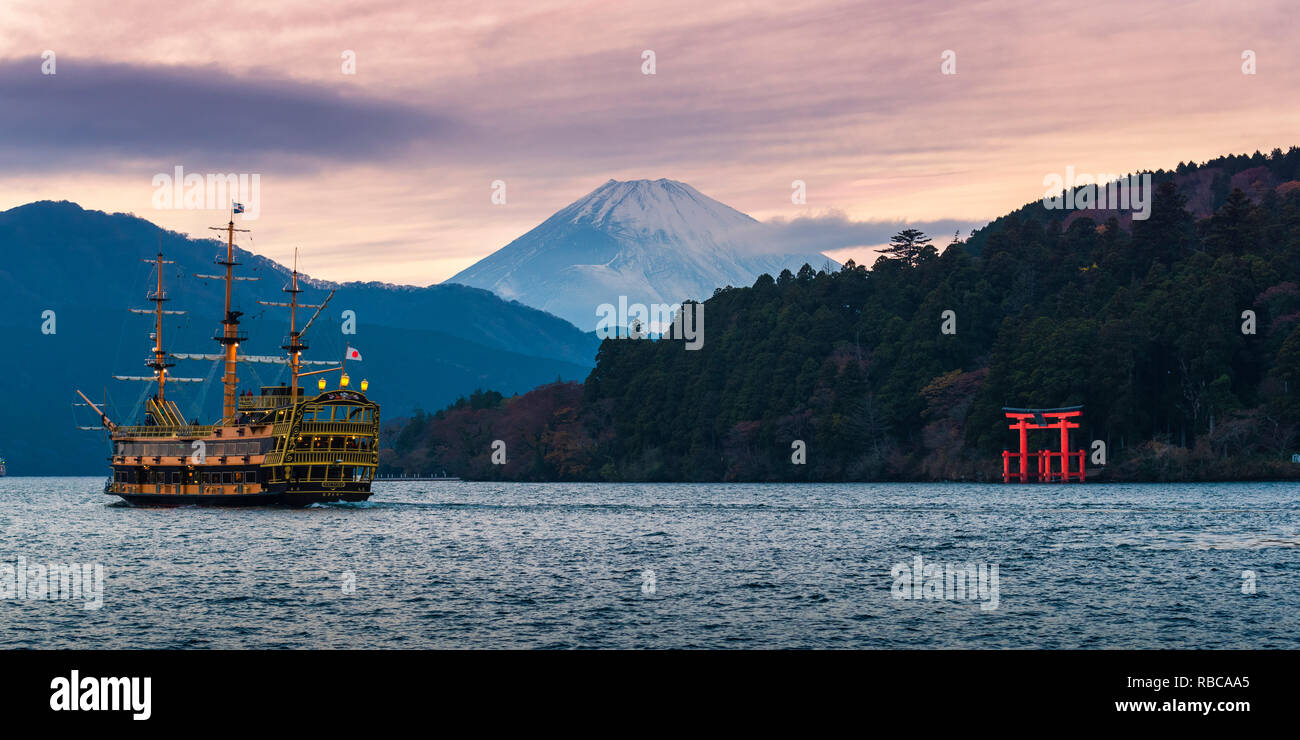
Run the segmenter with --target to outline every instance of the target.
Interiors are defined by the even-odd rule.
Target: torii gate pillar
[[[1081,417],[1082,406],[1054,409],[1035,409],[1003,408],[1007,418],[1016,421],[1008,428],[1018,432],[1019,446],[1017,452],[1003,451],[1003,483],[1010,482],[1014,478],[1024,484],[1031,480],[1029,466],[1031,457],[1036,458],[1037,470],[1033,478],[1038,482],[1069,482],[1073,480],[1085,481],[1084,453],[1083,449],[1072,451],[1069,444],[1069,430],[1079,428],[1080,424],[1073,420]],[[1029,452],[1027,431],[1031,429],[1060,429],[1060,448],[1058,452],[1047,450]],[[1060,460],[1059,471],[1053,471],[1053,457]],[[1015,472],[1011,470],[1011,460],[1017,458],[1018,468]],[[1071,470],[1070,458],[1077,458],[1076,470]],[[1049,423],[1046,417],[1050,417],[1054,420]]]

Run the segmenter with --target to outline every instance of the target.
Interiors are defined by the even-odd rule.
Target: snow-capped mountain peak
[[[774,252],[766,226],[747,215],[706,196],[688,184],[667,179],[609,181],[565,207],[526,234],[446,281],[489,289],[499,295],[550,312],[589,330],[597,324],[597,307],[604,303],[617,304],[622,295],[631,303],[677,304],[686,299],[706,299],[719,287],[750,285],[763,272],[775,275],[783,269],[798,270],[805,262],[819,267],[830,260],[819,253],[800,254],[794,244]]]
[[[634,233],[661,233],[682,236],[713,234],[750,228],[758,224],[754,219],[719,202],[706,197],[690,185],[668,179],[620,181],[611,179],[603,185],[559,212],[556,217],[575,224],[584,223],[600,228],[625,230]]]

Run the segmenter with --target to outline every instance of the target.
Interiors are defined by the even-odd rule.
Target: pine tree
[[[883,254],[903,261],[910,265],[916,265],[926,253],[936,251],[930,245],[931,239],[919,230],[910,228],[901,231],[891,237],[890,245],[883,250]]]

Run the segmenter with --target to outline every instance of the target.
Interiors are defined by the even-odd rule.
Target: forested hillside
[[[1218,165],[1230,182],[1241,172],[1264,165],[1275,185],[1204,195],[1221,177],[1202,178],[1184,166],[1183,179],[1162,176],[1149,219],[1123,223],[1027,206],[964,241],[883,257],[869,270],[851,263],[836,271],[761,276],[752,287],[721,289],[705,305],[704,348],[687,352],[679,340],[606,339],[586,384],[554,384],[511,399],[483,393],[434,415],[420,415],[395,434],[383,460],[390,469],[415,473],[439,468],[467,477],[500,479],[723,480],[991,479],[1000,473],[1000,450],[1014,444],[1000,407],[1084,405],[1083,428],[1074,433],[1076,447],[1100,439],[1108,444],[1107,476],[1119,479],[1199,479],[1300,477],[1300,466],[1290,462],[1300,426],[1300,188],[1300,152],[1293,148],[1256,164],[1249,158]],[[491,463],[493,440],[505,441],[506,464]],[[1215,206],[1199,219],[1188,200],[1207,198]],[[806,465],[791,462],[794,440],[806,443]],[[955,333],[941,332],[945,310],[955,312]]]
[[[219,351],[212,338],[222,316],[224,281],[195,276],[219,271],[212,259],[222,251],[217,241],[189,239],[135,216],[84,209],[74,203],[42,201],[0,212],[0,331],[18,348],[6,376],[12,389],[0,429],[0,457],[6,458],[9,475],[104,474],[108,445],[104,433],[77,429],[100,423],[90,409],[73,407],[76,388],[107,404],[109,415],[118,422],[134,422],[153,384],[113,380],[114,375],[139,376],[150,372],[143,364],[151,345],[152,317],[130,314],[127,309],[144,307],[157,275],[143,261],[165,252],[164,287],[171,300],[166,309],[187,312],[168,315],[163,322],[164,348],[176,353],[209,353]],[[481,290],[458,285],[418,287],[368,283],[326,284],[306,279],[301,301],[317,305],[335,288],[334,298],[311,331],[307,359],[334,360],[351,344],[367,359],[355,370],[369,381],[386,414],[409,416],[419,403],[443,405],[482,384],[519,392],[556,378],[580,379],[588,372],[598,340],[560,319]],[[288,269],[267,258],[236,247],[239,275],[257,279],[238,283],[232,301],[250,338],[242,344],[241,355],[280,355],[287,326],[286,310],[260,305],[258,300],[283,301]],[[217,362],[183,361],[172,377],[200,377],[210,382],[173,387],[169,396],[189,419],[212,420],[220,411],[221,393]],[[242,390],[288,380],[285,365],[241,364]],[[355,317],[354,333],[343,334],[343,310]]]

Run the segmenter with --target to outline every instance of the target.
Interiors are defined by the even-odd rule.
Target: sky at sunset
[[[0,4],[0,210],[41,199],[75,201],[88,208],[130,213],[197,237],[227,220],[223,210],[156,209],[154,177],[163,172],[259,174],[260,203],[249,248],[284,263],[299,246],[306,273],[331,280],[374,280],[423,285],[441,281],[497,249],[609,179],[674,178],[763,221],[771,221],[838,259],[866,255],[905,222],[934,232],[937,243],[1044,195],[1043,177],[1064,171],[1118,173],[1300,144],[1300,14],[1294,2],[676,2],[277,2],[163,3],[128,0],[6,0]],[[806,182],[806,204],[790,202],[794,180]],[[955,51],[955,74],[941,73],[944,50]],[[493,181],[505,182],[506,203],[492,203]],[[1242,74],[1245,50],[1254,52],[1255,74]],[[643,74],[645,50],[654,51],[655,75]],[[42,74],[46,50],[54,52],[55,74]],[[355,74],[345,74],[345,51],[355,53]]]

